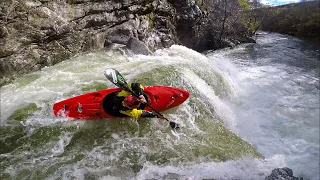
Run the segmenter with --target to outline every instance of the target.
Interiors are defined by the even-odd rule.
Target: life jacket
[[[115,94],[113,98],[113,105],[114,103],[113,109],[114,111],[119,112],[120,110],[124,111],[128,110],[132,110],[128,108],[124,106],[123,107],[123,102],[126,97],[122,96],[118,96],[119,92]],[[147,106],[145,104],[141,103],[139,108],[136,109],[143,109]],[[148,103],[148,98],[147,94],[143,93],[143,95],[145,98]]]

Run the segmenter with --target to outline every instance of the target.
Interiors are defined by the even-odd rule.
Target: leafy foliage
[[[251,37],[260,26],[260,21],[258,21],[257,14],[252,10],[261,6],[258,0],[202,0],[202,2],[198,4],[201,9],[205,9],[208,14],[210,21],[208,24],[209,33],[214,36],[206,38],[212,39],[210,46],[219,48],[220,47],[225,47],[226,42],[228,44],[231,42],[237,44],[242,41],[240,35],[243,37]]]
[[[309,39],[319,42],[319,37],[318,33],[320,29],[320,16],[319,1],[302,1],[299,3],[290,4],[281,6],[274,7],[261,4],[259,0],[202,0],[197,2],[201,9],[205,9],[207,11],[211,21],[209,25],[208,24],[211,34],[215,34],[212,42],[214,47],[220,47],[229,38],[232,42],[232,37],[236,37],[239,33],[244,34],[249,37],[254,34],[258,30],[272,31],[295,36],[302,38]]]
[[[299,37],[301,38],[312,39],[319,42],[319,35],[318,33],[320,29],[320,11],[319,7],[320,3],[319,1],[310,1],[308,2],[304,2],[275,7],[271,7],[258,10],[259,13],[265,15],[261,20],[262,26],[262,30],[271,31],[287,34]]]
[[[250,10],[250,5],[248,1],[246,0],[238,0],[238,5],[239,3],[240,7],[247,11]]]

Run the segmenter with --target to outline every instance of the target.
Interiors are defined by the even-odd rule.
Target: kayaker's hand
[[[141,96],[140,94],[139,99],[140,102],[145,104],[147,102],[144,96],[142,94]]]

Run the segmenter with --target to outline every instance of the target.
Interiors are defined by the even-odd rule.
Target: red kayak
[[[55,103],[53,107],[53,111],[54,115],[59,116],[67,117],[77,119],[100,119],[116,117],[129,117],[118,112],[113,112],[114,96],[122,90],[119,88],[109,88],[111,89],[102,90],[81,95],[71,98]],[[160,112],[168,110],[181,104],[189,97],[189,93],[185,90],[178,88],[167,86],[147,86],[144,88],[145,96],[148,102],[155,110]],[[152,111],[150,108],[142,104],[140,108],[145,110]]]

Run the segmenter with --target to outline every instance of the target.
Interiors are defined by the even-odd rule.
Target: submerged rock
[[[130,38],[128,41],[128,42],[126,46],[129,49],[135,54],[140,54],[147,55],[149,54],[149,50],[147,46],[142,42],[135,38]]]
[[[34,103],[30,103],[29,105],[21,109],[16,110],[9,118],[10,120],[23,121],[27,119],[28,117],[33,115],[37,110],[41,110],[41,108],[37,107],[38,106]]]
[[[303,180],[303,178],[301,177],[297,177],[293,176],[293,172],[292,169],[288,168],[289,167],[285,167],[283,168],[277,168],[273,170],[272,171],[271,175],[268,176],[264,179],[267,180]]]

